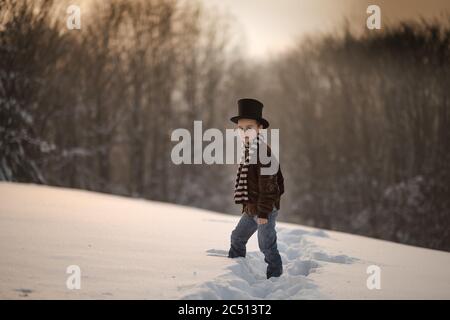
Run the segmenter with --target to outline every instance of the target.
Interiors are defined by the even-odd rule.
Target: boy
[[[228,255],[229,258],[245,257],[247,240],[258,230],[258,246],[265,256],[264,260],[268,264],[266,274],[267,279],[281,276],[283,271],[281,258],[277,246],[277,240],[275,224],[280,206],[280,198],[284,191],[284,182],[280,166],[275,174],[262,174],[261,168],[270,167],[271,163],[265,164],[261,163],[260,158],[261,152],[267,150],[267,157],[271,156],[270,147],[264,142],[263,137],[260,133],[261,128],[266,129],[269,125],[268,121],[262,117],[263,104],[259,100],[246,98],[238,100],[238,111],[239,115],[231,118],[232,122],[236,123],[239,130],[244,148],[244,154],[238,169],[236,180],[234,199],[236,204],[242,204],[242,215],[237,225],[231,234],[231,244]],[[273,160],[278,161],[275,157],[269,159]]]

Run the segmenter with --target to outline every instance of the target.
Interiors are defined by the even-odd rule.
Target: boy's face
[[[239,119],[237,125],[241,139],[247,144],[254,139],[262,126],[256,120],[252,119]]]

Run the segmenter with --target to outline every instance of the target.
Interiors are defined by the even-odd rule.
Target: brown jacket
[[[245,212],[250,215],[256,215],[260,218],[267,218],[269,213],[272,212],[274,207],[280,210],[280,200],[281,196],[284,192],[284,179],[281,170],[281,166],[278,166],[278,170],[276,174],[268,175],[261,175],[261,167],[270,167],[270,163],[266,164],[262,164],[258,154],[257,163],[251,164],[250,162],[247,177],[247,182],[249,202],[243,204],[242,209],[242,213]],[[271,154],[271,149],[267,144],[267,153],[269,157]]]

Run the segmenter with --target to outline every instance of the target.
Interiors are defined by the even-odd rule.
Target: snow
[[[266,279],[263,255],[258,249],[256,233],[249,241],[246,258],[230,259],[226,257],[230,235],[239,217],[193,208],[72,189],[18,183],[0,182],[0,298],[5,299],[205,299],[429,299],[450,299],[450,253],[414,247],[342,233],[277,222],[278,245],[284,266],[284,274],[279,278]],[[370,264],[381,267],[381,289],[369,290],[365,284],[369,275],[365,272]],[[81,268],[81,288],[73,290],[66,288],[67,268],[72,264]],[[281,209],[279,219],[284,215]]]

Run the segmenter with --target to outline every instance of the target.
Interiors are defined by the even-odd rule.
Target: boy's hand
[[[258,218],[257,221],[258,224],[266,224],[268,221],[268,219],[264,218]]]

